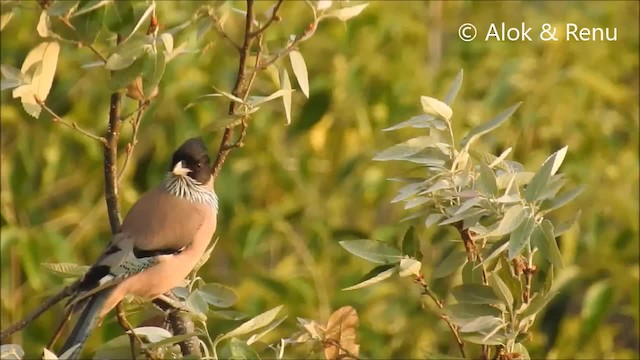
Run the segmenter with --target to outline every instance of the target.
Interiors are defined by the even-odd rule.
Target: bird
[[[217,224],[218,198],[214,190],[209,157],[202,138],[196,137],[185,141],[173,154],[169,170],[161,184],[143,194],[132,206],[123,220],[120,231],[113,235],[102,254],[80,279],[76,291],[67,303],[75,314],[83,310],[62,347],[61,354],[73,349],[70,358],[74,359],[78,357],[93,328],[100,324],[106,315],[127,295],[134,295],[142,298],[153,299],[180,285],[199,261],[207,248],[215,232]]]

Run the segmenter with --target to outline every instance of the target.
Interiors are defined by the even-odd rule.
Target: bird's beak
[[[172,171],[173,174],[179,176],[186,176],[191,170],[183,166],[183,161],[179,161],[174,167]]]

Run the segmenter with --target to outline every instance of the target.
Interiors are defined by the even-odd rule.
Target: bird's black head
[[[205,144],[201,137],[187,139],[174,153],[169,171],[178,176],[188,176],[203,184],[208,183],[211,177],[210,161]]]

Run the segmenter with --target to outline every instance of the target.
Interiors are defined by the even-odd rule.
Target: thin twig
[[[337,358],[339,359],[343,359],[350,358],[355,360],[359,360],[359,357],[351,352],[347,349],[342,346],[337,340],[333,339],[327,339],[322,342],[326,345],[333,346],[337,347],[340,351],[344,352],[344,354],[338,354]]]
[[[416,276],[415,282],[421,286],[421,291],[422,295],[426,295],[433,300],[436,305],[440,310],[444,309],[444,304],[442,300],[438,298],[436,294],[432,291],[424,279],[424,276],[421,274],[420,276]],[[461,354],[463,358],[466,358],[464,347],[464,343],[460,337],[458,330],[456,325],[454,325],[446,314],[441,313],[439,317],[446,322],[450,329],[458,345]]]
[[[157,358],[150,350],[143,347],[144,342],[140,338],[135,332],[132,326],[127,319],[125,313],[122,301],[116,305],[116,312],[118,324],[125,329],[129,337],[131,349],[132,359],[136,359],[137,357],[135,345],[137,341],[139,345],[141,350],[147,358],[152,360]]]
[[[283,4],[284,0],[278,0],[278,1],[274,8],[270,17],[264,25],[257,30],[249,34],[253,37],[255,37],[263,33],[273,22],[277,20],[279,21],[278,11],[279,11],[282,4]]]
[[[299,44],[307,40],[312,37],[317,29],[321,17],[315,17],[314,13],[314,21],[308,25],[307,29],[300,35],[296,36],[294,40],[289,42],[287,46],[282,50],[273,56],[268,60],[264,62],[261,62],[261,64],[252,70],[255,71],[266,69],[267,67],[297,48]]]
[[[65,120],[58,115],[45,104],[38,96],[34,95],[34,98],[37,104],[40,106],[53,117],[53,121],[61,124],[75,130],[85,136],[97,141],[101,142],[103,145],[106,144],[106,138],[98,136],[88,131],[83,129],[76,124],[76,122],[69,122]]]
[[[128,164],[132,156],[135,147],[137,143],[137,138],[138,132],[141,122],[143,113],[146,108],[145,104],[149,104],[147,102],[141,101],[139,106],[136,118],[131,122],[133,128],[132,139],[128,144],[126,150],[126,156],[118,176],[118,184],[119,186],[124,176],[125,171]]]
[[[246,78],[247,68],[246,64],[250,54],[250,50],[254,39],[251,35],[254,18],[253,7],[253,0],[247,0],[247,10],[245,22],[244,40],[240,54],[238,69],[238,74],[236,78],[236,82],[232,91],[232,94],[237,97],[244,98],[249,90],[246,84]],[[226,158],[232,147],[229,147],[230,140],[233,132],[233,127],[230,126],[225,128],[219,148],[218,154],[211,169],[212,177],[216,178]],[[237,103],[231,100],[228,111],[228,115],[234,115],[236,110]]]
[[[242,47],[239,45],[225,32],[220,23],[220,19],[215,15],[215,12],[210,15],[213,19],[214,25],[217,32],[235,48],[239,53],[242,51]]]
[[[77,43],[88,48],[101,60],[105,63],[107,62],[107,58],[100,53],[92,44],[81,42],[83,41],[78,41]],[[78,31],[77,30],[70,22],[67,18],[61,16],[59,18],[63,24],[65,24],[68,28],[72,30],[78,35]]]
[[[80,281],[77,281],[72,284],[66,287],[58,293],[46,299],[39,307],[34,310],[28,315],[18,322],[10,326],[1,332],[0,333],[0,340],[4,341],[6,337],[16,332],[21,330],[37,318],[43,313],[63,299],[69,296],[74,293]]]

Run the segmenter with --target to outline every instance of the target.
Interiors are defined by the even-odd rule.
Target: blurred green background
[[[510,121],[478,142],[480,149],[498,154],[508,146],[515,148],[510,157],[534,169],[550,154],[566,144],[570,147],[562,169],[572,185],[585,184],[586,192],[555,216],[569,218],[582,208],[580,222],[558,240],[565,262],[579,270],[538,321],[527,347],[533,358],[639,358],[638,136],[639,124],[638,2],[390,2],[374,2],[359,16],[345,24],[335,19],[323,22],[313,38],[299,47],[308,64],[311,87],[310,100],[295,92],[292,124],[287,127],[280,100],[262,107],[251,120],[245,146],[232,152],[215,185],[220,201],[217,249],[199,275],[230,286],[238,293],[237,310],[253,315],[283,303],[289,317],[266,341],[275,341],[294,332],[296,316],[325,321],[332,311],[343,305],[354,305],[360,316],[361,355],[371,358],[421,358],[430,350],[457,355],[457,349],[447,328],[432,309],[421,309],[419,289],[409,280],[388,281],[367,289],[345,292],[339,289],[353,284],[373,266],[343,251],[338,240],[363,237],[396,242],[407,228],[401,206],[389,204],[399,185],[384,179],[401,175],[407,165],[372,162],[372,154],[421,131],[417,129],[383,133],[381,129],[420,113],[419,95],[441,97],[459,69],[464,69],[464,82],[453,109],[458,137],[517,101],[525,102]],[[21,318],[62,285],[62,279],[39,265],[45,262],[91,263],[102,250],[110,235],[103,194],[102,151],[98,144],[56,124],[44,112],[38,120],[29,117],[8,90],[3,92],[1,109],[1,319],[3,328]],[[178,57],[168,64],[158,95],[145,116],[134,157],[121,187],[120,198],[123,214],[142,193],[162,179],[172,150],[187,137],[202,135],[214,153],[222,132],[206,126],[224,115],[228,104],[221,98],[183,109],[199,95],[212,92],[211,85],[230,91],[236,76],[237,53],[213,30],[197,45],[202,51]],[[92,52],[63,43],[53,88],[46,103],[58,114],[100,134],[106,130],[109,102],[108,73],[100,68],[82,69],[81,65],[96,60]],[[480,39],[490,24],[504,22],[518,28],[523,21],[536,32],[544,22],[563,28],[568,21],[584,27],[617,28],[617,41],[500,42]],[[27,53],[41,41],[35,29],[40,14],[36,2],[26,2],[1,33],[1,63],[19,67]],[[283,45],[289,34],[302,32],[313,18],[303,2],[284,2],[281,21],[268,31],[265,40],[271,50]],[[454,231],[419,226],[426,280],[448,249]],[[61,311],[50,311],[12,339],[36,355],[51,336]],[[203,2],[163,1],[156,3],[161,26],[169,28],[186,21]],[[122,332],[110,319],[92,339],[93,346]],[[458,27],[472,22],[481,34],[474,42],[463,42],[458,37]],[[211,317],[208,324],[213,335],[224,331],[238,323]],[[254,94],[264,95],[276,90],[264,73],[258,77]],[[455,279],[433,283],[442,297]],[[126,124],[120,139],[121,150],[131,138],[131,128]],[[235,14],[225,27],[239,29],[242,19]],[[106,35],[103,31],[96,46],[105,51]],[[183,40],[194,36],[195,28],[180,32]],[[137,106],[127,98],[123,114]],[[268,8],[272,2],[257,2],[259,12]],[[305,350],[291,350],[291,356],[305,357]]]

